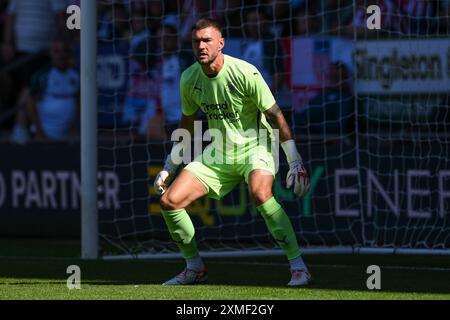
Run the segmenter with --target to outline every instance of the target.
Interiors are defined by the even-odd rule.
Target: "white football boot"
[[[294,287],[295,286],[305,286],[311,283],[312,277],[308,270],[300,269],[293,269],[295,270],[291,270],[291,279],[289,283],[288,282],[288,286]]]
[[[196,271],[189,269],[185,268],[181,273],[169,280],[162,284],[165,285],[188,285],[201,284],[206,282],[208,278],[208,272],[206,268],[205,268],[201,271]]]

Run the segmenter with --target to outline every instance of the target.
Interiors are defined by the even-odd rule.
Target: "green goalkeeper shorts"
[[[250,173],[254,170],[259,169],[266,170],[268,174],[275,176],[275,162],[273,156],[267,149],[262,146],[257,146],[246,153],[246,158],[224,160],[223,163],[215,163],[212,161],[206,161],[205,152],[187,165],[184,169],[192,173],[201,181],[208,191],[208,197],[219,200],[230,192],[244,179],[247,184]]]

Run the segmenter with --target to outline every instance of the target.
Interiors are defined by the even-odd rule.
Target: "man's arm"
[[[274,104],[271,108],[264,112],[264,113],[272,128],[279,130],[280,145],[285,153],[290,168],[286,178],[286,187],[289,189],[292,185],[294,186],[293,191],[296,196],[301,197],[306,193],[309,187],[309,177],[302,162],[302,159],[298,151],[294,140],[293,139],[291,130],[288,125],[284,116],[277,104]]]
[[[182,114],[182,116],[180,120],[179,127],[180,128],[188,130],[191,135],[192,136],[194,129],[194,121],[195,121],[197,117],[196,114],[189,116]]]
[[[295,142],[290,128],[281,110],[277,104],[274,104],[271,108],[264,112],[265,115],[273,129],[279,129],[279,134],[280,144],[286,155],[289,165],[297,161],[302,162],[302,158],[297,150]]]
[[[165,192],[170,184],[173,180],[179,166],[179,164],[173,163],[171,155],[172,151],[179,142],[174,142],[172,149],[166,159],[164,164],[163,171],[159,172],[155,179],[154,183],[154,187],[157,193],[161,195]],[[188,130],[191,137],[194,130],[194,122],[196,118],[195,112],[192,116],[187,116],[183,114],[180,120],[179,127],[180,129],[184,129]]]
[[[183,131],[178,138],[182,140],[174,141],[171,149],[166,159],[165,165],[169,170],[167,171],[174,171],[178,168],[180,159],[176,156],[173,159],[174,155],[181,155],[179,151],[184,150],[185,147],[191,144],[193,134],[194,130],[194,122],[196,119],[196,114],[188,116],[183,114],[180,120],[178,129],[187,130],[190,134],[186,137]]]
[[[271,108],[264,112],[264,114],[266,117],[269,123],[272,127],[274,129],[278,129],[279,131],[280,142],[282,143],[289,140],[292,140],[293,138],[291,130],[281,110],[277,104],[274,104]]]

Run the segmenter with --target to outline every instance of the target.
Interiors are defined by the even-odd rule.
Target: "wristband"
[[[292,139],[291,139],[281,143],[281,146],[283,150],[286,155],[287,160],[289,164],[297,160],[300,160],[302,163],[302,159],[299,153],[298,153],[296,145],[294,140]]]
[[[164,167],[169,171],[176,170],[176,169],[182,162],[182,158],[181,158],[176,154],[177,150],[179,153],[178,147],[177,149],[178,142],[174,142],[172,146],[171,150],[166,158]],[[174,160],[171,153],[175,152],[174,156],[175,156]]]

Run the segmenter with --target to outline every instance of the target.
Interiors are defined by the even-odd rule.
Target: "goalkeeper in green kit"
[[[194,226],[185,208],[194,201],[206,195],[215,199],[221,199],[243,180],[248,184],[251,197],[272,235],[286,255],[290,263],[291,275],[289,286],[298,286],[307,285],[312,278],[302,259],[293,227],[287,215],[272,193],[275,171],[275,162],[267,144],[262,142],[254,135],[248,135],[242,133],[267,129],[270,135],[273,129],[278,130],[281,146],[286,155],[290,168],[286,179],[288,188],[292,187],[296,196],[301,197],[307,192],[309,185],[309,178],[298,152],[289,127],[270,90],[259,71],[252,65],[242,60],[223,54],[222,50],[225,44],[219,23],[212,19],[205,18],[197,21],[192,29],[192,47],[198,61],[183,72],[180,83],[183,115],[179,127],[192,132],[198,109],[204,112],[208,120],[208,127],[226,139],[214,139],[212,143],[206,147],[202,154],[191,162],[176,176],[178,165],[171,155],[167,156],[163,170],[157,176],[154,183],[156,191],[162,195],[160,201],[162,214],[172,239],[178,246],[187,264],[185,270],[163,284],[166,285],[187,285],[207,282],[208,274],[207,269],[197,249]],[[226,148],[231,143],[234,148]]]

